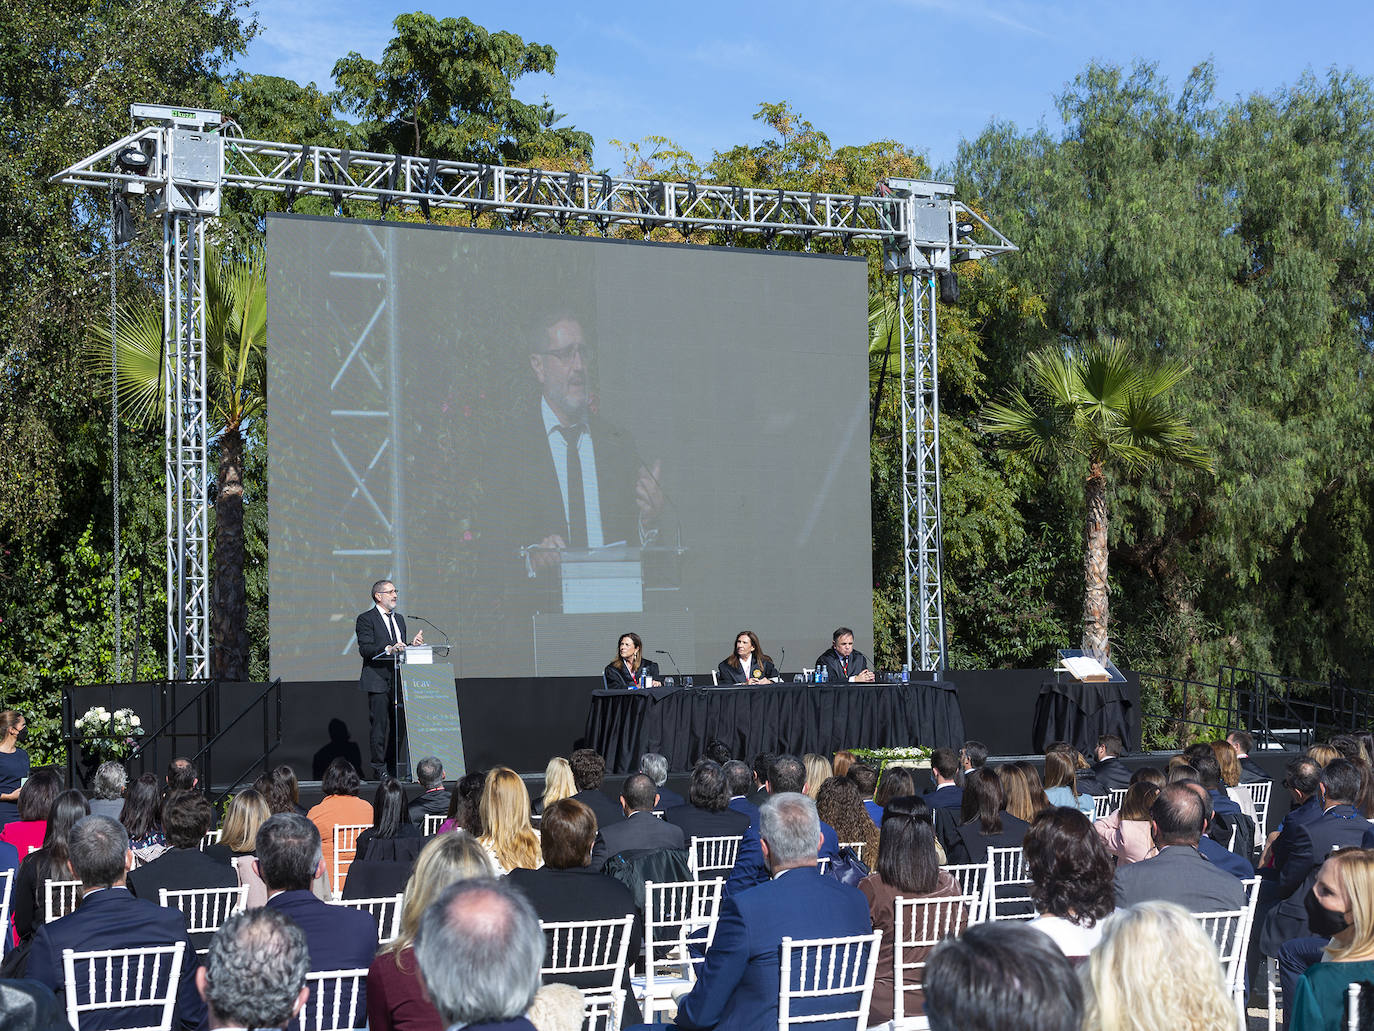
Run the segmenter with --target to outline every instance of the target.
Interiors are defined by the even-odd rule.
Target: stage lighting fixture
[[[960,222],[956,224],[956,234],[957,238],[960,242],[967,241],[973,234],[976,228],[973,222]]]
[[[116,165],[121,171],[131,174],[143,174],[147,172],[151,162],[151,156],[137,145],[131,145],[119,151],[115,159]]]
[[[943,270],[938,273],[940,300],[946,304],[953,304],[959,301],[959,284],[957,274],[952,270]]]

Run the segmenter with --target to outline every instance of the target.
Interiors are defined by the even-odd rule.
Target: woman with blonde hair
[[[1236,1031],[1237,1015],[1214,942],[1193,915],[1174,903],[1150,900],[1117,911],[1103,921],[1101,939],[1081,971],[1085,996],[1084,1031],[1156,1031],[1162,1027],[1176,1031]]]
[[[1340,757],[1340,752],[1328,743],[1319,743],[1310,746],[1307,752],[1308,757],[1312,759],[1324,768],[1331,760]]]
[[[806,753],[803,758],[806,775],[805,793],[814,801],[822,784],[834,775],[830,761],[822,755],[815,753]]]
[[[221,844],[229,854],[229,861],[237,873],[239,884],[249,886],[246,908],[259,908],[267,902],[267,889],[256,869],[256,836],[262,824],[273,814],[268,800],[257,790],[250,788],[239,792],[229,801],[221,828]],[[330,882],[326,873],[312,880],[311,890],[318,898],[327,899],[330,894]]]
[[[555,756],[549,760],[544,773],[545,785],[541,799],[536,805],[536,811],[540,813],[545,812],[552,804],[565,798],[570,798],[578,792],[570,764],[566,758]]]
[[[1323,961],[1310,966],[1296,983],[1289,1008],[1289,1031],[1339,1031],[1344,1025],[1346,988],[1352,982],[1374,980],[1374,849],[1347,849],[1333,854],[1322,864],[1313,888],[1313,898],[1331,921],[1330,931],[1343,924],[1325,948]]]
[[[516,868],[536,869],[542,865],[539,837],[531,826],[529,794],[521,778],[511,768],[498,766],[488,773],[479,802],[479,812],[483,833],[479,840],[502,875]]]

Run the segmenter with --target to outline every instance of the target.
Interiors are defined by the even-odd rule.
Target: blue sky
[[[437,17],[465,16],[491,30],[507,30],[558,50],[556,74],[525,77],[517,85],[517,97],[534,102],[546,95],[569,123],[594,135],[596,167],[622,172],[621,156],[610,140],[635,141],[651,134],[670,137],[705,163],[714,151],[763,139],[763,126],[751,119],[761,102],[786,100],[840,146],[893,138],[926,154],[935,168],[954,157],[960,139],[974,138],[991,119],[1010,120],[1025,129],[1043,123],[1055,135],[1062,126],[1053,100],[1091,59],[1127,65],[1138,59],[1155,62],[1175,87],[1199,61],[1214,61],[1219,98],[1281,89],[1309,70],[1323,77],[1332,66],[1374,76],[1374,3],[1215,2],[1095,3],[1085,0],[874,0],[850,4],[699,1],[693,4],[579,4],[556,2],[394,4],[386,0],[256,0],[253,9],[263,30],[238,67],[332,88],[332,63],[352,50],[379,60],[397,13],[420,8]]]

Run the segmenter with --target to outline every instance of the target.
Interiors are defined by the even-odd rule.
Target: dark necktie
[[[588,545],[583,476],[578,443],[583,430],[581,426],[560,426],[556,427],[564,439],[566,446],[567,494],[569,539],[567,543],[571,547],[584,548]]]
[[[399,643],[400,639],[394,621],[392,613],[388,612],[385,617],[387,622],[390,637],[392,643]]]

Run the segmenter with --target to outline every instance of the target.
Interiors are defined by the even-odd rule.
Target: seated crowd
[[[324,773],[322,802],[304,811],[295,773],[281,765],[231,797],[218,821],[190,763],[177,759],[163,777],[128,778],[117,762],[96,771],[91,798],[41,769],[22,784],[12,820],[0,828],[0,870],[15,870],[0,989],[0,1013],[17,997],[37,1020],[64,992],[63,951],[184,945],[173,1027],[284,1026],[309,998],[306,972],[368,969],[351,1026],[381,1031],[440,1031],[455,1024],[568,1030],[583,1026],[582,988],[611,987],[624,1004],[624,1024],[669,1013],[681,1029],[775,1027],[782,940],[879,934],[877,966],[863,1028],[923,1015],[933,1029],[1235,1029],[1238,1000],[1262,996],[1273,958],[1290,1029],[1343,1028],[1346,984],[1374,979],[1374,793],[1369,735],[1344,735],[1289,762],[1282,784],[1292,804],[1269,834],[1248,784],[1269,782],[1242,731],[1224,740],[1193,745],[1159,765],[1125,764],[1120,739],[1104,735],[1091,762],[1068,745],[1052,745],[1043,762],[990,766],[981,743],[933,750],[929,769],[876,768],[853,754],[735,758],[715,741],[693,767],[686,799],[667,788],[668,759],[650,752],[613,797],[604,791],[605,759],[588,748],[550,761],[538,799],[509,767],[465,775],[449,788],[441,761],[422,758],[411,789],[388,776],[367,793],[350,763],[337,758]],[[693,977],[643,1011],[630,979],[647,947],[644,884],[693,880],[720,877],[714,929],[690,939]],[[540,922],[629,919],[628,970],[618,986],[585,972],[540,981],[547,950]],[[243,888],[245,908],[214,930],[194,929],[162,892]],[[1244,980],[1227,970],[1199,914],[1254,912]],[[695,840],[728,839],[734,855],[708,873],[696,869]],[[940,931],[898,949],[904,912],[919,912]],[[79,882],[80,904],[50,915],[50,882]],[[131,1014],[111,1009],[83,1019],[82,1030],[116,1026]],[[392,921],[348,901],[398,898]],[[1006,849],[1021,872],[1006,878],[987,871]]]

